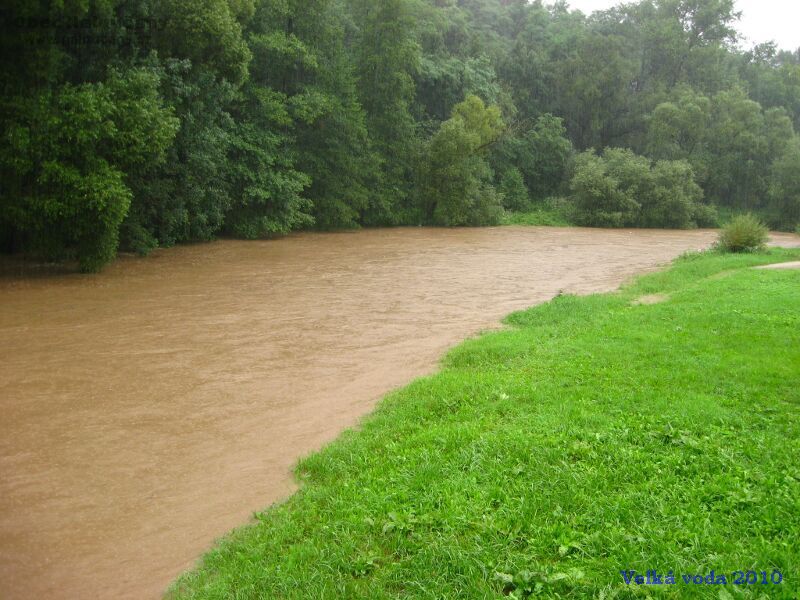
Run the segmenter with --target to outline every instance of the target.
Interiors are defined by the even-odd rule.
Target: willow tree
[[[451,118],[444,122],[428,143],[421,167],[419,201],[425,222],[447,226],[496,224],[502,214],[502,197],[493,187],[493,174],[487,159],[488,150],[500,137],[504,130],[504,125],[500,111],[495,105],[487,107],[479,97],[472,95],[454,107]]]

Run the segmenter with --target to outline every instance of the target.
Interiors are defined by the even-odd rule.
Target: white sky
[[[737,10],[742,11],[742,17],[737,26],[738,31],[747,39],[742,41],[742,46],[749,47],[755,44],[772,40],[782,49],[795,50],[800,46],[800,0],[736,0]],[[595,10],[603,10],[622,3],[622,0],[567,0],[571,8],[580,10],[588,14]]]

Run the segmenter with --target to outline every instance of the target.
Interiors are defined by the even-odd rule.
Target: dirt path
[[[688,249],[705,247],[715,235],[704,231],[613,231],[545,228],[498,228],[456,230],[402,229],[339,234],[304,234],[273,242],[223,242],[163,251],[146,260],[121,259],[101,275],[0,276],[0,411],[0,596],[4,598],[154,598],[216,538],[292,490],[290,469],[295,461],[357,422],[385,392],[431,370],[448,346],[495,323],[504,314],[547,299],[560,291],[581,293],[613,289],[633,274],[652,269]]]
[[[774,270],[783,270],[800,269],[800,261],[793,261],[791,262],[779,263],[758,267],[759,269]]]

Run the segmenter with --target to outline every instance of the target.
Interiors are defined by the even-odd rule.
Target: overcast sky
[[[737,0],[737,10],[742,11],[742,17],[736,28],[748,39],[742,42],[743,46],[748,47],[758,43],[773,40],[783,49],[794,50],[800,47],[800,0]],[[589,13],[595,10],[601,10],[620,4],[620,0],[567,0],[571,7]]]

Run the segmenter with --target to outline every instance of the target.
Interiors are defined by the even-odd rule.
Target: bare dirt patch
[[[775,270],[796,269],[800,269],[800,261],[794,261],[792,262],[778,263],[756,267],[757,269],[768,270]]]
[[[669,296],[665,294],[653,294],[649,295],[646,295],[632,301],[631,304],[635,306],[640,305],[652,305],[661,303],[667,301],[669,298]]]

